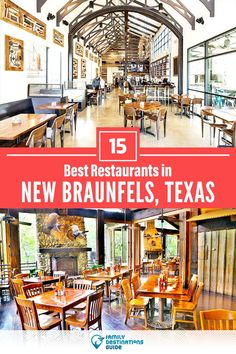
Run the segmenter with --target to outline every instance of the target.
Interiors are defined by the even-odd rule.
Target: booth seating
[[[34,114],[35,112],[33,103],[31,98],[26,98],[28,99],[24,99],[16,101],[0,104],[0,120],[3,120],[10,117],[20,114],[29,113]]]

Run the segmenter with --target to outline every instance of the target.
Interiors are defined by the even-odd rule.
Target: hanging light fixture
[[[94,7],[94,1],[89,1],[89,8],[93,9]]]
[[[159,13],[164,14],[162,15],[167,15],[166,10],[164,8],[163,3],[159,3]]]

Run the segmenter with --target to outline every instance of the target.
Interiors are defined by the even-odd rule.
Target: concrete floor
[[[96,144],[96,127],[123,127],[123,109],[121,109],[121,113],[119,115],[118,101],[119,89],[116,89],[107,95],[107,99],[103,100],[101,105],[97,106],[95,105],[89,106],[81,112],[78,113],[77,130],[75,135],[73,136],[67,133],[65,137],[65,147],[94,147]],[[197,116],[191,117],[191,118],[176,116],[168,106],[167,127],[167,135],[164,139],[163,128],[163,124],[161,128],[160,139],[159,141],[154,137],[148,134],[141,133],[140,139],[142,147],[210,147],[210,142],[209,127],[205,125],[205,137],[202,139],[201,132],[201,119]],[[154,126],[153,127],[153,131],[155,131]]]

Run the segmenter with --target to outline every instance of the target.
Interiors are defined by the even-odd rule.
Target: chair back
[[[34,301],[27,299],[21,299],[17,297],[15,299],[17,307],[21,322],[22,328],[24,330],[39,330],[40,328],[38,316],[36,308]]]
[[[213,310],[200,311],[200,315],[201,329],[204,330],[236,330],[236,311],[227,310],[221,309],[211,309]]]
[[[133,276],[131,281],[133,289],[134,298],[136,298],[138,294],[137,291],[140,287],[141,286],[141,282],[140,278],[139,273],[135,273],[134,276]]]
[[[119,96],[119,104],[124,104],[126,100],[126,96]]]
[[[86,269],[88,270],[84,270],[83,273],[84,279],[88,279],[88,276],[92,274],[94,272],[90,269]]]
[[[192,99],[192,105],[198,105],[196,104],[202,105],[203,99],[201,98],[196,98]]]
[[[196,307],[197,307],[198,301],[202,292],[204,285],[201,281],[200,284],[199,282],[193,294],[192,301],[192,302],[195,306]]]
[[[31,148],[36,147],[45,147],[46,145],[46,132],[47,124],[45,124],[41,126],[32,131],[25,145]]]
[[[24,295],[22,287],[24,286],[24,283],[22,279],[11,279],[12,286],[13,288],[14,296],[20,296]]]
[[[121,283],[121,284],[123,291],[126,302],[129,303],[133,298],[132,292],[130,284],[129,279],[123,279]]]
[[[91,295],[87,297],[86,316],[88,327],[89,327],[96,323],[96,322],[101,321],[102,314],[103,298],[104,292],[103,290]]]
[[[127,119],[133,119],[131,120],[135,119],[135,117],[136,113],[135,108],[127,106],[124,106],[124,113]]]
[[[158,120],[161,121],[165,119],[166,119],[167,115],[167,108],[163,107],[164,108],[160,108],[158,114]]]
[[[66,114],[65,119],[68,120],[72,120],[74,115],[74,106],[69,107],[66,111]]]
[[[181,100],[181,105],[186,106],[190,106],[191,102],[191,99],[187,97],[183,97]]]
[[[62,115],[54,119],[52,127],[53,130],[61,129],[63,126],[65,118],[65,114],[63,115]]]
[[[43,284],[41,283],[36,283],[32,284],[29,284],[22,287],[23,292],[26,298],[31,298],[41,294],[44,292]]]
[[[198,276],[195,274],[193,274],[190,281],[188,289],[188,295],[190,298],[191,301],[193,296],[193,295],[197,286],[198,280]]]
[[[131,284],[132,277],[133,269],[128,269],[127,272],[123,273],[122,279],[128,279],[130,284]]]
[[[19,273],[21,274],[16,274],[14,278],[17,279],[21,279],[30,277],[29,276],[29,274],[27,273]]]
[[[138,102],[146,102],[147,98],[147,96],[145,95],[139,95],[138,98]]]
[[[92,288],[92,281],[84,279],[80,279],[78,280],[74,280],[73,283],[73,289],[74,289],[91,290]]]

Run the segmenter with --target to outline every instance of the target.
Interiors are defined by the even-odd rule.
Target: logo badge
[[[103,337],[100,335],[94,335],[93,337],[92,335],[91,342],[96,349],[98,349],[101,345],[105,337]]]

